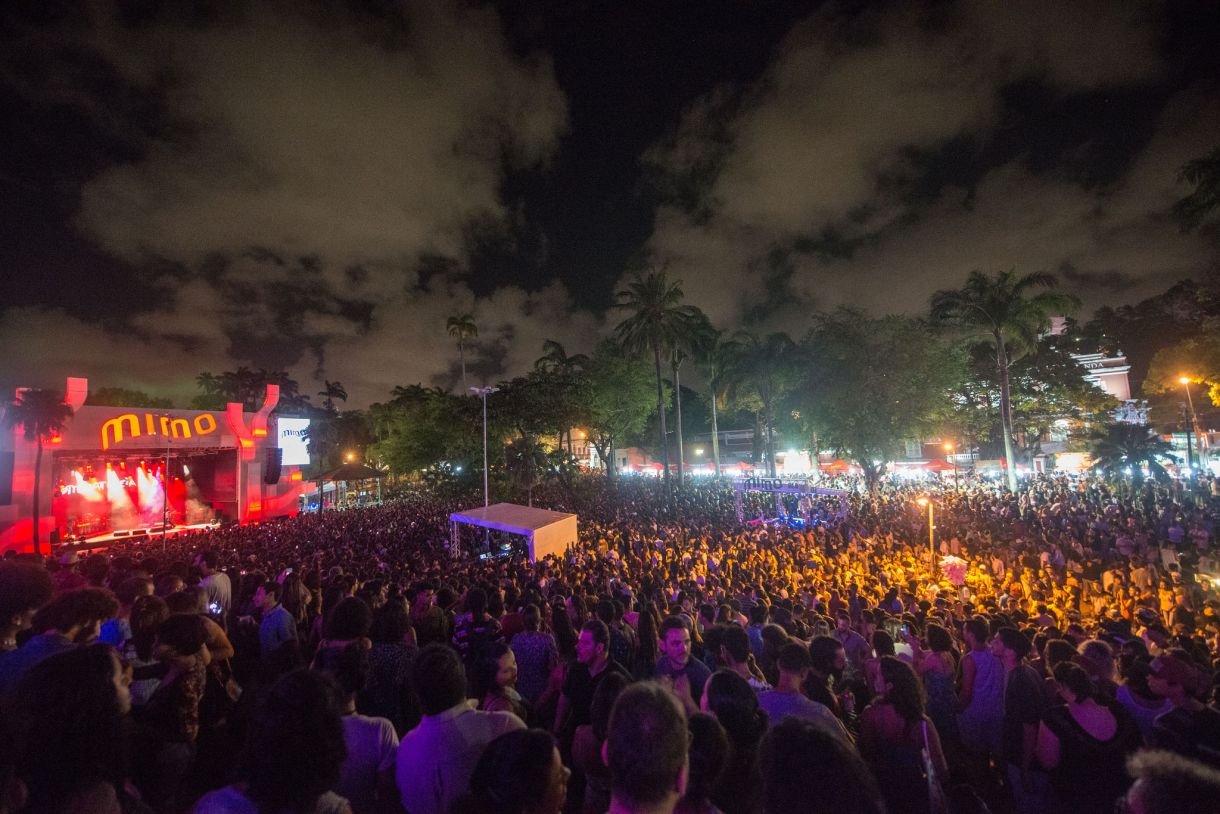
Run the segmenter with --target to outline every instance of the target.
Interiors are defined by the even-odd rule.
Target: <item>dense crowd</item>
[[[534,492],[542,505],[580,514],[580,541],[563,556],[533,563],[502,541],[470,534],[454,556],[447,515],[474,500],[411,488],[384,505],[197,532],[160,542],[57,556],[6,555],[0,569],[0,814],[15,812],[457,812],[897,813],[1038,812],[1180,814],[1220,811],[1220,592],[1220,486],[1214,481],[1120,489],[1092,479],[1044,478],[1026,481],[1015,494],[993,484],[887,483],[871,494],[847,478],[836,482],[848,495],[792,498],[748,492],[741,523],[731,485],[704,483],[668,493],[655,480],[590,478]],[[934,552],[920,496],[935,508]]]

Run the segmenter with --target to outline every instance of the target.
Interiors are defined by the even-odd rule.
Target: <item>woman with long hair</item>
[[[154,652],[158,627],[170,616],[168,606],[164,599],[151,595],[138,597],[133,603],[129,619],[132,634],[125,644],[122,656],[132,670],[131,693],[133,707],[142,707],[155,692],[160,683],[162,670]]]
[[[700,706],[702,711],[714,715],[727,734],[730,748],[724,770],[711,795],[712,802],[726,814],[749,814],[757,808],[761,793],[761,780],[758,763],[758,746],[767,729],[768,717],[758,703],[756,694],[747,681],[735,672],[723,669],[712,674],[706,683]]]
[[[560,661],[570,661],[575,655],[577,638],[577,634],[562,599],[559,599],[552,604],[552,626],[558,649]]]
[[[476,659],[471,680],[474,694],[481,710],[511,712],[524,721],[527,717],[527,708],[515,687],[517,676],[517,665],[514,652],[506,642],[496,642],[486,646]]]
[[[882,790],[889,807],[896,811],[922,812],[930,810],[930,801],[923,757],[924,749],[928,753],[935,771],[942,781],[947,778],[948,768],[935,726],[926,713],[926,698],[922,684],[912,668],[902,660],[887,655],[880,660],[880,693],[861,715],[859,745],[861,754],[875,775],[885,779]]]
[[[655,607],[652,603],[646,603],[638,618],[636,630],[638,640],[632,672],[636,679],[643,680],[651,678],[655,673],[656,664],[660,651],[658,631],[659,627]]]
[[[928,649],[918,653],[917,672],[924,684],[927,695],[927,714],[934,724],[945,748],[952,750],[958,742],[956,718],[958,701],[955,684],[958,667],[958,654],[948,629],[934,623],[928,623],[925,629],[925,638]]]
[[[1050,707],[1044,715],[1038,732],[1037,753],[1039,763],[1050,772],[1054,797],[1052,812],[1102,814],[1111,810],[1115,798],[1126,793],[1131,781],[1125,769],[1127,758],[1142,745],[1142,738],[1135,722],[1122,706],[1104,697],[1084,669],[1073,662],[1064,662],[1055,667],[1054,676],[1062,704]]]

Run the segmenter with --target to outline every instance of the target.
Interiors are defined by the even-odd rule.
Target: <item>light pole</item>
[[[1181,376],[1178,381],[1184,386],[1190,415],[1187,429],[1188,467],[1193,471],[1194,467],[1191,459],[1193,448],[1190,429],[1193,425],[1195,438],[1198,442],[1200,447],[1199,454],[1200,467],[1204,465],[1202,436],[1198,424],[1197,414],[1193,405],[1193,400],[1190,388],[1191,379],[1186,376]]]
[[[955,448],[953,442],[945,442],[944,448],[951,458],[951,462],[953,466],[955,492],[959,490],[958,469],[956,461]]]
[[[500,390],[496,387],[486,386],[484,387],[469,387],[471,392],[481,396],[482,400],[483,435],[483,472],[485,508],[489,507],[488,474],[488,452],[487,429],[487,396]]]
[[[934,512],[933,501],[927,497],[919,497],[916,502],[922,507],[926,506],[928,513],[928,524],[929,546],[931,561],[932,576],[935,578],[937,573],[937,562],[934,529]]]
[[[168,508],[168,491],[170,487],[170,468],[171,434],[170,429],[172,425],[169,415],[162,415],[162,428],[165,433],[166,447],[165,460],[163,474],[163,514],[162,531],[163,553],[165,553],[167,546]]]

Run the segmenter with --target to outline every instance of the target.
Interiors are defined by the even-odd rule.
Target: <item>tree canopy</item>
[[[807,356],[800,410],[828,446],[858,462],[871,486],[884,474],[886,461],[900,454],[903,442],[931,426],[937,411],[960,374],[961,358],[922,321],[898,316],[870,317],[855,309],[843,308],[831,313],[817,315],[804,343]]]

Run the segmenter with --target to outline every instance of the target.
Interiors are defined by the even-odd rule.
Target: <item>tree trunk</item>
[[[751,452],[755,466],[760,462],[765,462],[765,448],[762,430],[762,420],[761,409],[754,412],[755,425]]]
[[[464,344],[459,337],[459,352],[461,368],[463,392],[464,396],[467,391],[467,380],[466,369],[464,361]]]
[[[661,357],[659,344],[653,344],[657,397],[657,407],[663,469],[663,477],[668,499],[669,492],[670,478],[665,408],[663,396]]]
[[[41,556],[40,537],[40,493],[41,461],[43,449],[42,438],[40,434],[37,438],[37,447],[34,477],[34,489],[32,511],[33,527],[32,531],[33,549],[35,555]]]
[[[672,365],[674,378],[675,396],[676,432],[678,459],[678,467],[677,476],[679,489],[684,486],[684,442],[682,420],[680,376],[680,362]]]
[[[1002,335],[996,333],[995,338],[997,346],[997,370],[1000,382],[1001,402],[1001,419],[1004,448],[1007,470],[1007,482],[1009,490],[1015,492],[1017,488],[1017,479],[1015,467],[1015,450],[1012,435],[1012,428],[1009,371],[1008,359]]]
[[[721,469],[719,452],[718,435],[717,402],[717,395],[714,388],[712,388],[712,397],[711,401],[712,413],[711,417],[712,423],[712,444],[715,475],[718,479],[721,475]]]
[[[766,471],[769,477],[776,478],[775,456],[773,432],[773,420],[770,399],[764,399],[762,420],[764,437],[764,453],[766,457]]]
[[[590,437],[589,442],[597,452],[602,464],[608,482],[613,480],[615,472],[613,454],[613,440],[599,442]]]
[[[876,466],[873,461],[866,456],[862,456],[856,459],[861,468],[865,478],[867,487],[871,496],[876,498],[878,494],[880,477],[883,472],[884,465],[881,467]]]

